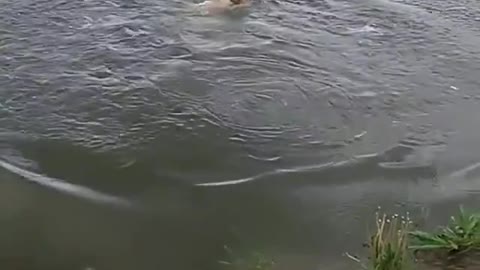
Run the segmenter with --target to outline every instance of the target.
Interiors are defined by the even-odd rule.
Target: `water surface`
[[[412,211],[430,226],[444,221],[460,204],[478,205],[480,146],[480,91],[480,3],[476,1],[389,1],[385,0],[343,1],[269,0],[255,1],[250,12],[209,18],[192,12],[190,1],[113,0],[109,1],[87,0],[2,0],[0,15],[0,226],[0,265],[4,268],[27,269],[221,269],[226,245],[239,252],[255,250],[277,259],[277,269],[351,269],[352,264],[342,253],[361,253],[367,226],[378,204],[393,212]]]

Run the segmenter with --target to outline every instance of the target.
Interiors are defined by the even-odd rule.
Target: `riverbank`
[[[346,257],[355,262],[359,267],[353,269],[378,270],[445,270],[469,270],[480,269],[480,214],[460,207],[458,214],[450,217],[450,222],[433,230],[424,230],[413,221],[408,211],[404,215],[396,214],[390,215],[376,211],[375,216],[375,225],[364,246],[368,251],[366,256],[362,258],[345,252]],[[226,251],[230,255],[229,260],[219,262],[229,269],[242,270],[273,270],[279,268],[283,269],[281,266],[277,267],[275,261],[264,254],[257,252],[250,253],[246,256],[241,258],[236,257],[233,251],[226,247]]]
[[[347,254],[349,258],[359,263],[362,269],[381,270],[401,270],[424,269],[432,270],[441,269],[480,269],[480,213],[460,207],[458,214],[450,217],[449,223],[432,230],[425,230],[417,225],[410,217],[408,212],[403,215],[395,214],[391,215],[376,213],[375,220],[375,229],[371,234],[366,245],[369,250],[368,257],[363,259]]]

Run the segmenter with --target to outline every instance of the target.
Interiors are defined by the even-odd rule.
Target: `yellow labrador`
[[[206,0],[206,1],[199,4],[197,5],[202,8],[205,13],[212,15],[221,14],[238,9],[242,9],[250,6],[250,0]]]

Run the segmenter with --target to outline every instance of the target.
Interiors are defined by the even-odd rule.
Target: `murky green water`
[[[461,204],[478,206],[480,147],[480,3],[476,1],[341,1],[283,1],[271,0],[255,1],[249,13],[230,17],[203,17],[192,14],[190,1],[112,0],[41,0],[1,1],[0,18],[0,267],[7,269],[166,269],[179,270],[222,269],[218,261],[226,258],[225,244],[240,253],[257,250],[277,260],[277,269],[352,269],[355,265],[341,254],[361,252],[368,225],[378,204],[393,212],[410,211],[429,226],[445,220]]]

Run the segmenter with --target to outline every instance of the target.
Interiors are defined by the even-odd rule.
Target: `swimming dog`
[[[208,14],[212,15],[226,13],[226,12],[233,11],[239,9],[243,9],[251,5],[249,0],[206,0],[206,1],[199,4],[197,5],[200,7]]]

